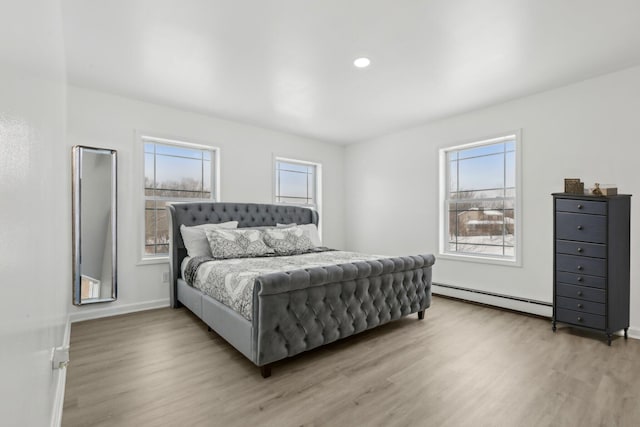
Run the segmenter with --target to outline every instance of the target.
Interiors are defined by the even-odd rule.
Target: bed
[[[318,224],[318,214],[313,209],[283,205],[240,203],[175,203],[167,207],[170,217],[170,261],[171,275],[170,298],[172,308],[186,307],[223,338],[261,369],[262,377],[270,377],[272,363],[415,313],[422,319],[431,301],[431,269],[435,259],[433,255],[422,255],[402,257],[355,257],[353,262],[341,262],[327,265],[312,263],[304,268],[266,273],[256,276],[252,283],[249,309],[243,314],[184,281],[183,272],[187,252],[180,230],[181,225],[190,226],[238,221],[238,228],[263,227],[275,227],[280,224]],[[320,251],[328,254],[323,258],[347,256]]]

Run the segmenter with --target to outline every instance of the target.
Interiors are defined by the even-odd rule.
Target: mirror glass
[[[73,151],[73,273],[73,304],[78,305],[114,301],[117,296],[117,249],[116,232],[117,228],[116,189],[117,154],[115,150],[104,149],[81,146],[74,146]]]

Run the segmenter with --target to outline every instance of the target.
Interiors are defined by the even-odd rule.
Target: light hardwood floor
[[[562,327],[554,335],[549,320],[436,297],[422,322],[415,315],[274,365],[273,376],[263,380],[258,369],[187,310],[162,309],[73,324],[71,334],[71,361],[69,365],[62,426],[289,426],[312,425],[361,426],[640,426],[640,340],[616,338],[609,348],[601,336]]]

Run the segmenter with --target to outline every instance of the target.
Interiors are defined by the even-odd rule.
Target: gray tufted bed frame
[[[271,375],[271,363],[286,358],[414,313],[422,320],[431,300],[431,267],[435,260],[433,255],[387,258],[376,261],[359,262],[263,275],[256,279],[253,292],[253,320],[249,321],[233,310],[189,285],[180,277],[181,263],[187,255],[180,231],[180,225],[190,226],[239,220],[239,227],[274,226],[278,223],[318,224],[318,214],[313,210],[300,207],[263,204],[210,203],[177,203],[167,207],[170,215],[171,239],[170,247],[172,283],[170,287],[171,307],[185,306],[261,369],[263,378]]]

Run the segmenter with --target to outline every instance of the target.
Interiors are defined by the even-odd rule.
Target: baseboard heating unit
[[[500,294],[495,293],[434,282],[432,286],[432,294],[439,295],[494,306],[507,309],[551,318],[552,314],[552,303]]]

